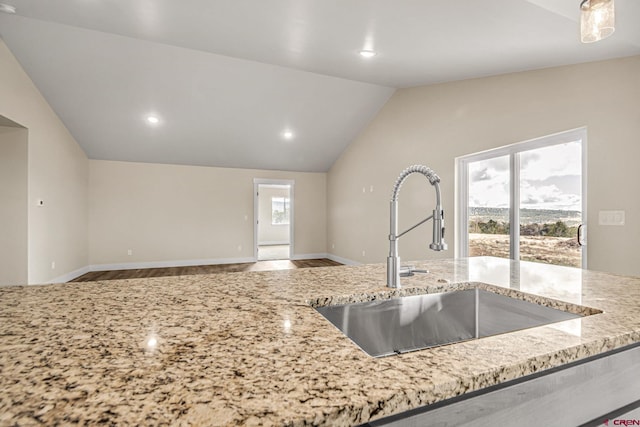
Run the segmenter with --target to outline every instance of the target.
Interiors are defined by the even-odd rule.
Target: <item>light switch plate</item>
[[[625,225],[625,211],[599,211],[599,225],[621,226]]]

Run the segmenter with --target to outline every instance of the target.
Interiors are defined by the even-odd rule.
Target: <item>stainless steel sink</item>
[[[581,317],[579,315],[478,289],[470,289],[452,292],[411,296],[351,304],[317,307],[318,311],[368,354],[376,357],[380,357],[495,335]]]

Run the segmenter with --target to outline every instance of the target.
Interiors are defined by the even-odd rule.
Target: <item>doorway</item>
[[[27,197],[28,187],[28,133],[27,129],[0,115],[0,286],[9,285],[15,285],[28,283],[28,201]]]
[[[254,257],[257,261],[278,260],[288,260],[292,258],[293,253],[293,234],[294,224],[293,205],[293,190],[294,182],[290,180],[280,180],[254,179]]]
[[[586,128],[581,128],[458,158],[456,168],[458,182],[456,234],[457,238],[456,255],[461,257],[474,256],[491,256],[569,266],[586,268],[586,209]]]

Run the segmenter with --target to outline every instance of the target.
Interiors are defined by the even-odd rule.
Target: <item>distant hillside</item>
[[[520,224],[549,224],[561,221],[570,227],[579,225],[581,221],[581,211],[556,210],[520,209]],[[509,208],[474,207],[469,207],[469,218],[470,222],[474,221],[485,222],[493,220],[499,223],[509,223]]]

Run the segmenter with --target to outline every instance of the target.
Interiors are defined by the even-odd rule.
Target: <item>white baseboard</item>
[[[174,261],[157,261],[147,262],[129,263],[107,264],[90,265],[90,271],[126,270],[133,269],[158,268],[193,266],[203,265],[224,264],[246,263],[255,262],[254,257],[246,257],[244,258],[233,258],[211,259],[180,260]]]
[[[47,284],[65,283],[83,275],[91,271],[91,266],[86,266],[81,268],[74,271],[70,272],[46,282],[44,283]]]
[[[296,254],[292,255],[290,259],[293,260],[301,260],[316,259],[327,258],[327,254],[325,253],[314,253],[310,254]]]
[[[258,244],[259,246],[263,246],[290,245],[290,242],[288,241],[266,241],[262,242],[259,242]]]
[[[345,258],[332,254],[326,254],[326,258],[327,258],[333,261],[338,262],[345,265],[359,265],[362,263]]]

